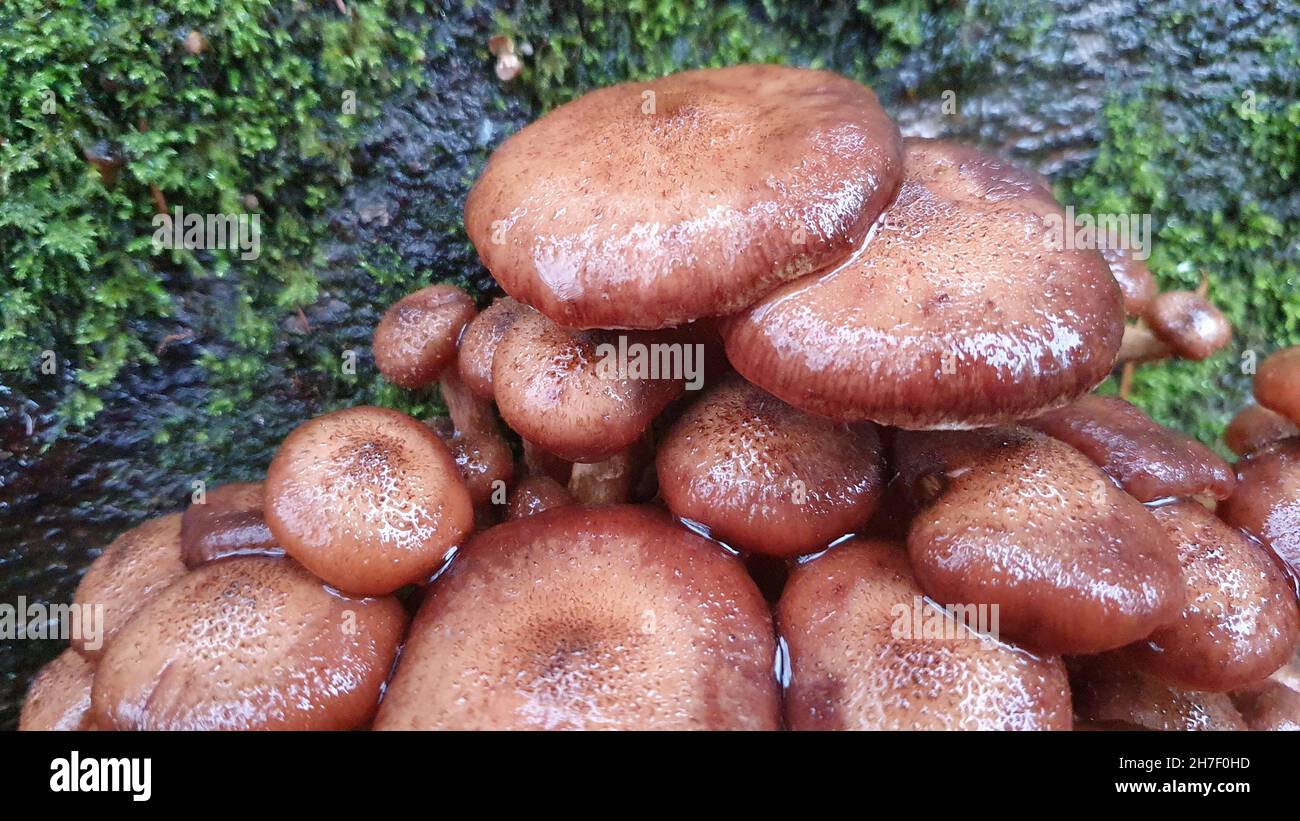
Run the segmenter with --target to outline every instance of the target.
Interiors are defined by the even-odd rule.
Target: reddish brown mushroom
[[[1104,722],[1157,731],[1231,731],[1247,729],[1246,723],[1227,694],[1184,690],[1139,672],[1116,665],[1112,659],[1073,659],[1070,666],[1074,708],[1080,721]]]
[[[1118,359],[1123,362],[1140,362],[1167,358],[1173,356],[1196,361],[1204,360],[1226,346],[1231,340],[1232,326],[1220,310],[1201,293],[1190,291],[1166,291],[1156,296],[1147,310],[1144,324],[1134,325],[1126,329]]]
[[[493,362],[496,348],[524,307],[509,297],[495,299],[490,306],[471,320],[466,326],[461,337],[457,363],[460,376],[465,385],[480,399],[491,401],[495,399],[492,372]]]
[[[375,729],[689,729],[777,729],[780,721],[779,692],[772,672],[775,644],[768,608],[738,559],[654,511],[630,506],[565,506],[479,532],[435,582],[413,624],[394,677],[375,722]]]
[[[1132,252],[1128,250],[1106,247],[1101,249],[1102,256],[1106,261],[1123,294],[1125,313],[1131,317],[1140,317],[1145,315],[1158,290],[1156,281],[1144,261],[1135,257]]]
[[[834,263],[856,247],[893,193],[900,168],[898,133],[869,88],[831,73],[768,65],[754,65],[684,72],[648,82],[626,83],[593,91],[537,120],[503,143],[468,196],[465,227],[482,260],[506,292],[564,326],[574,328],[662,328],[740,310],[779,283]]]
[[[265,518],[276,539],[286,552],[327,582],[347,592],[360,595],[387,594],[408,583],[424,582],[439,565],[448,549],[459,542],[473,529],[473,504],[451,453],[430,428],[397,411],[373,407],[359,407],[329,413],[300,425],[286,438],[270,465],[265,486]]]
[[[18,726],[19,731],[66,731],[95,729],[89,715],[95,665],[70,647],[44,666],[32,680],[21,709]]]
[[[187,567],[191,569],[207,562],[233,555],[283,555],[283,551],[272,535],[263,515],[263,484],[258,482],[223,485],[206,492],[203,499],[190,505],[183,515],[181,522],[181,542],[182,558]]]
[[[83,631],[71,637],[71,646],[92,660],[101,655],[116,634],[140,608],[187,572],[181,554],[180,537],[182,514],[176,513],[149,520],[116,538],[91,565],[83,577],[74,596],[74,604],[83,607],[103,607],[102,620],[96,631]]]
[[[1232,451],[1240,456],[1245,456],[1283,439],[1300,435],[1300,428],[1290,420],[1273,411],[1258,405],[1252,404],[1245,407],[1236,414],[1225,429],[1223,436],[1225,442]]]
[[[1159,425],[1124,399],[1090,394],[1063,408],[1049,412],[1024,423],[1065,442],[1080,451],[1113,478],[1131,495],[1143,502],[1204,495],[1219,499],[1228,497],[1236,485],[1232,467],[1211,450],[1190,437]]]
[[[1176,618],[1181,606],[1181,576],[1175,551],[1150,513],[1120,489],[1084,456],[1063,443],[1028,428],[1005,428],[968,432],[898,433],[894,457],[901,478],[921,505],[908,535],[908,546],[918,580],[927,593],[943,604],[997,604],[1003,637],[1045,653],[1093,653],[1131,643]]]
[[[565,487],[547,475],[530,475],[519,481],[510,493],[508,502],[507,519],[511,520],[525,518],[554,507],[558,507],[574,503],[573,497]]]
[[[734,376],[714,388],[689,408],[660,442],[656,462],[661,497],[674,515],[705,526],[714,537],[738,549],[778,556],[792,556],[821,549],[836,538],[862,528],[876,509],[882,487],[883,461],[879,436],[871,423],[848,425],[806,414]]]
[[[1265,544],[1288,566],[1295,577],[1300,580],[1300,437],[1277,442],[1241,460],[1237,466],[1238,485],[1234,494],[1218,506],[1217,512],[1226,521],[1246,531]]]
[[[424,387],[437,379],[449,365],[454,365],[459,337],[466,324],[475,316],[476,309],[473,301],[463,289],[448,285],[432,285],[408,295],[392,305],[385,313],[375,330],[372,347],[377,367],[387,380],[397,386],[409,389]]]
[[[345,730],[363,727],[374,713],[407,622],[402,606],[393,598],[351,599],[336,594],[290,559],[262,557],[235,557],[201,566],[144,607],[106,652],[96,672],[92,695],[92,717],[100,727],[121,730]]]
[[[1183,501],[1157,507],[1152,512],[1178,550],[1185,586],[1183,610],[1176,620],[1157,629],[1140,642],[1118,652],[1135,667],[1185,689],[1225,692],[1266,678],[1294,654],[1300,641],[1300,614],[1291,582],[1269,551],[1195,502]]]
[[[476,507],[504,503],[507,489],[513,483],[514,457],[509,444],[502,435],[491,404],[475,396],[463,382],[454,368],[442,375],[440,387],[444,402],[448,409],[449,418],[432,420],[430,424],[451,450]]]
[[[1232,701],[1242,715],[1250,730],[1261,731],[1300,731],[1300,693],[1276,681],[1264,681],[1237,691],[1231,694]]]
[[[855,539],[793,568],[777,609],[778,630],[789,649],[790,677],[785,700],[786,723],[791,729],[916,730],[992,730],[1070,729],[1071,723],[1070,697],[1065,668],[1058,657],[1039,658],[975,632],[975,627],[927,601],[911,572],[902,545]]]
[[[803,411],[844,421],[866,420],[910,429],[975,427],[1010,422],[1068,402],[1092,389],[1110,373],[1125,325],[1121,291],[1097,251],[1055,250],[1049,223],[1066,219],[1062,208],[1031,175],[974,149],[938,141],[906,140],[905,177],[897,195],[861,252],[834,270],[787,284],[721,325],[729,360],[746,379]]]
[[[1274,352],[1260,363],[1254,381],[1254,393],[1259,404],[1280,414],[1296,424],[1300,424],[1300,345]]]

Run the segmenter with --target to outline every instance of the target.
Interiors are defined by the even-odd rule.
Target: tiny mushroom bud
[[[1259,405],[1252,404],[1246,406],[1236,414],[1225,429],[1223,436],[1225,442],[1230,449],[1239,456],[1245,456],[1283,439],[1300,435],[1300,429],[1294,422],[1275,412]]]
[[[559,507],[574,503],[574,499],[565,486],[545,474],[527,476],[516,484],[510,491],[506,518],[510,520],[525,518],[555,507]]]
[[[1259,404],[1282,415],[1300,426],[1300,345],[1275,352],[1261,362],[1254,380],[1254,393]]]
[[[209,561],[235,555],[284,555],[273,537],[263,515],[263,484],[258,482],[223,485],[208,491],[203,502],[191,504],[181,518],[181,543],[182,559],[190,570]]]
[[[894,191],[900,172],[899,132],[868,87],[827,72],[770,65],[745,65],[683,72],[647,82],[631,82],[596,90],[556,109],[519,131],[496,150],[470,193],[465,208],[465,227],[483,262],[507,293],[566,327],[657,329],[740,310],[777,284],[838,262],[859,244]]]
[[[1040,658],[975,632],[977,625],[963,622],[923,597],[901,545],[854,539],[793,568],[777,608],[778,631],[789,649],[790,678],[785,701],[786,724],[793,730],[1008,730],[1069,729],[1071,725],[1070,696],[1065,668],[1058,657]]]
[[[1101,249],[1102,256],[1106,261],[1123,294],[1125,313],[1131,317],[1140,317],[1145,315],[1158,290],[1157,283],[1144,261],[1134,257],[1131,251],[1107,246]]]
[[[767,606],[739,559],[652,510],[628,506],[583,507],[570,505],[505,523],[477,534],[434,583],[414,622],[395,673],[374,725],[375,729],[776,729],[780,723],[780,696],[772,671],[776,645]]]
[[[1246,723],[1227,694],[1185,690],[1139,672],[1117,665],[1110,656],[1072,659],[1070,667],[1074,709],[1079,720],[1121,725],[1126,729],[1142,729],[1160,731],[1234,731],[1247,729]]]
[[[96,729],[90,719],[91,692],[94,675],[94,664],[70,647],[44,666],[32,680],[22,705],[18,726],[19,731],[67,731]]]
[[[744,378],[804,411],[844,421],[866,420],[909,429],[978,427],[1013,421],[1060,405],[1091,390],[1109,375],[1123,334],[1122,293],[1098,252],[1057,248],[1049,224],[1066,218],[1062,208],[1034,177],[981,151],[946,142],[910,139],[905,142],[905,175],[897,196],[860,252],[833,270],[784,285],[721,324],[729,360]]]
[[[1300,438],[1291,438],[1277,442],[1242,459],[1237,466],[1237,490],[1217,507],[1217,513],[1226,521],[1246,531],[1266,545],[1285,563],[1296,578],[1300,580]]]
[[[1225,347],[1231,340],[1232,326],[1220,310],[1199,293],[1191,291],[1167,291],[1156,295],[1145,316],[1145,325],[1133,325],[1126,329],[1118,360],[1126,362],[1148,361],[1176,356],[1185,359],[1199,361],[1207,358]]]
[[[188,32],[184,38],[183,43],[185,51],[191,55],[199,55],[208,50],[208,42],[202,33],[193,29]]]
[[[1023,423],[1063,441],[1082,452],[1139,501],[1152,502],[1160,499],[1205,496],[1221,499],[1228,497],[1236,485],[1231,466],[1209,449],[1192,438],[1161,426],[1125,400],[1115,397],[1088,395],[1063,408],[1049,412]]]

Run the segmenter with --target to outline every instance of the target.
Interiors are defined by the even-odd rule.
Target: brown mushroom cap
[[[1106,261],[1123,294],[1125,313],[1131,317],[1140,317],[1145,315],[1158,291],[1157,283],[1144,261],[1134,257],[1131,251],[1106,247],[1101,249],[1101,254]]]
[[[1005,428],[968,432],[898,433],[894,457],[901,477],[923,504],[912,525],[907,544],[918,580],[927,593],[943,604],[997,604],[1002,636],[1044,653],[1093,653],[1134,642],[1177,616],[1181,605],[1181,577],[1175,551],[1147,509],[1121,490],[1083,455],[1063,443],[1027,428]]]
[[[496,348],[523,309],[521,305],[508,296],[496,300],[467,324],[461,337],[457,362],[459,374],[465,385],[480,399],[491,401],[495,399],[492,370]]]
[[[280,546],[312,572],[340,590],[359,595],[387,594],[406,584],[424,581],[440,565],[447,550],[467,536],[473,525],[473,504],[451,453],[432,430],[403,413],[377,407],[356,407],[326,414],[299,425],[285,440],[270,465],[265,485],[265,518]]]
[[[465,227],[486,267],[508,293],[566,327],[659,329],[742,309],[776,284],[834,263],[856,247],[895,189],[901,168],[898,132],[869,88],[831,73],[768,65],[753,65],[683,72],[649,82],[627,83],[593,91],[525,127],[499,147],[467,197]]]
[[[1261,731],[1300,731],[1300,693],[1277,681],[1264,681],[1237,691],[1231,694],[1232,701],[1242,715],[1250,730]]]
[[[511,520],[525,518],[542,512],[550,508],[573,504],[574,499],[565,486],[546,475],[531,475],[523,479],[511,490],[508,503],[507,518]]]
[[[1088,395],[1065,407],[1049,412],[1023,423],[1065,442],[1080,451],[1113,478],[1131,495],[1143,502],[1206,495],[1222,500],[1230,495],[1235,486],[1235,477],[1230,465],[1205,446],[1190,437],[1159,425],[1130,403],[1117,397]]]
[[[372,347],[377,367],[388,381],[400,387],[414,389],[431,384],[454,359],[460,335],[466,324],[475,316],[476,308],[473,301],[464,290],[450,285],[433,285],[410,294],[390,306],[381,319],[374,333]]]
[[[1240,456],[1248,455],[1280,440],[1300,435],[1300,427],[1280,414],[1258,405],[1252,404],[1243,408],[1234,416],[1225,429],[1223,436],[1225,442],[1232,451]]]
[[[1159,628],[1139,643],[1119,651],[1137,668],[1183,688],[1219,692],[1231,690],[1264,679],[1292,656],[1300,642],[1300,614],[1291,582],[1267,550],[1196,502],[1183,501],[1154,508],[1152,513],[1177,548],[1185,582],[1185,604],[1177,620]]]
[[[98,726],[121,730],[346,730],[363,726],[375,709],[405,628],[406,615],[395,598],[349,599],[332,591],[290,559],[262,557],[237,557],[214,562],[193,571],[139,611],[105,654],[97,670],[92,695],[92,714]]]
[[[89,717],[92,684],[94,676],[94,664],[70,647],[40,669],[31,682],[21,709],[18,726],[19,731],[66,731],[94,729]]]
[[[1289,567],[1293,575],[1300,580],[1300,437],[1277,442],[1241,460],[1237,466],[1238,485],[1234,494],[1218,506],[1217,513],[1226,521],[1244,530],[1265,544]]]
[[[821,549],[836,538],[862,528],[876,508],[882,488],[883,461],[879,436],[871,423],[848,425],[805,414],[734,376],[710,390],[683,415],[660,442],[656,462],[661,497],[675,515],[706,526],[714,537],[736,548],[777,556],[792,556]]]
[[[501,416],[509,426],[527,440],[570,462],[599,462],[628,447],[640,437],[660,411],[685,390],[682,378],[634,378],[633,373],[619,374],[604,345],[618,346],[618,333],[610,331],[568,331],[534,310],[521,313],[497,348],[493,363],[494,387]],[[678,334],[626,333],[628,350],[631,345],[681,344]]]
[[[767,607],[739,559],[650,509],[626,506],[565,506],[479,532],[435,582],[413,624],[399,664],[374,725],[376,729],[550,729],[573,728],[674,729],[775,729],[779,724],[779,694],[772,670],[776,644]]]
[[[141,607],[186,573],[181,554],[180,537],[182,514],[176,513],[152,519],[124,533],[114,540],[92,564],[83,577],[74,596],[74,604],[82,606],[103,606],[103,619],[96,636],[85,632],[71,637],[71,647],[89,658],[99,658],[115,635]]]
[[[1259,404],[1280,414],[1300,426],[1300,345],[1274,352],[1260,363],[1254,381],[1254,393]]]
[[[182,561],[191,569],[207,562],[234,555],[283,555],[283,551],[273,537],[263,515],[263,483],[258,482],[223,485],[208,491],[202,501],[191,504],[183,514],[181,524],[181,541]]]
[[[932,607],[915,581],[902,546],[876,541],[852,540],[793,568],[777,609],[778,630],[789,649],[790,679],[786,694],[785,715],[790,729],[915,730],[987,730],[1070,729],[1071,723],[1070,697],[1065,669],[1059,658],[1039,658],[974,632],[951,614]],[[943,630],[928,632],[913,619],[904,635],[896,635],[901,613],[926,613]]]
[[[977,150],[945,142],[909,139],[905,143],[905,176],[898,193],[862,251],[834,270],[784,285],[747,310],[721,323],[728,357],[743,377],[804,411],[845,421],[869,420],[902,428],[967,428],[1009,422],[1060,405],[1091,390],[1109,374],[1124,332],[1122,295],[1104,260],[1096,251],[1052,250],[1051,220],[1066,218],[1059,204],[1030,175]]]
[[[1246,723],[1227,694],[1184,690],[1142,673],[1119,666],[1108,658],[1074,659],[1071,663],[1071,684],[1076,715],[1081,721],[1100,722],[1117,722],[1156,731],[1230,731],[1247,729]]]
[[[1221,311],[1201,294],[1190,291],[1166,291],[1156,296],[1144,317],[1152,333],[1181,358],[1200,361],[1207,358],[1227,345],[1232,335],[1231,324]]]

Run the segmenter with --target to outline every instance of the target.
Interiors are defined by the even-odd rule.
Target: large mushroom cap
[[[1300,345],[1274,352],[1260,363],[1254,381],[1254,393],[1259,404],[1284,416],[1300,426]]]
[[[114,540],[93,563],[82,578],[74,596],[74,605],[104,608],[99,631],[82,631],[71,637],[71,646],[89,658],[97,658],[132,615],[186,572],[181,553],[181,513],[175,513],[152,519],[124,533]]]
[[[835,74],[769,65],[752,65],[684,72],[648,82],[627,83],[593,91],[534,122],[506,141],[495,153],[467,198],[465,228],[487,268],[511,296],[538,309],[561,325],[578,328],[661,328],[739,310],[779,283],[833,263],[847,254],[862,238],[898,184],[900,164],[899,134],[870,89]]]
[[[435,582],[412,627],[396,673],[375,722],[375,729],[558,729],[562,728],[655,729],[775,729],[779,724],[779,692],[773,675],[774,639],[768,608],[738,558],[653,511],[627,506],[566,506],[503,524],[478,534]]]
[[[474,302],[464,290],[451,285],[433,285],[410,294],[390,306],[381,319],[374,333],[372,347],[376,365],[386,380],[400,387],[414,389],[431,384],[454,359],[458,340],[466,324],[477,314]]]
[[[1069,729],[1071,724],[1070,698],[1065,669],[1058,657],[1041,659],[972,631],[979,625],[964,623],[926,601],[913,576],[901,545],[855,539],[793,569],[777,609],[778,630],[789,649],[790,679],[786,695],[786,721],[792,729],[916,730]]]
[[[790,556],[816,551],[842,535],[859,530],[874,512],[882,489],[883,464],[879,436],[871,423],[848,425],[805,414],[734,376],[711,390],[685,413],[660,442],[656,462],[660,494],[673,514],[708,527],[714,537],[734,547],[769,555]]]
[[[1002,636],[1039,651],[1053,653],[1092,653],[1134,642],[1177,616],[1181,603],[1181,576],[1175,551],[1147,509],[1120,489],[1084,456],[1064,443],[1027,428],[1004,428],[970,432],[899,433],[894,447],[900,476],[925,505],[917,514],[907,539],[917,579],[926,592],[943,604],[998,604]]]
[[[1262,680],[1285,663],[1293,655],[1300,640],[1300,615],[1291,581],[1267,551],[1236,528],[1226,524],[1197,502],[1183,501],[1154,508],[1153,513],[1177,548],[1185,582],[1185,605],[1176,621],[1159,628],[1144,640],[1120,652],[1136,666],[1164,680],[1192,690],[1227,691]]]
[[[1235,477],[1230,465],[1208,448],[1190,437],[1159,425],[1130,403],[1117,397],[1088,395],[1067,406],[1042,415],[1024,423],[1067,443],[1080,451],[1123,486],[1128,493],[1143,502],[1205,495],[1220,499],[1228,497],[1235,486]]]
[[[1108,376],[1125,330],[1122,295],[1103,258],[1096,251],[1058,250],[1053,244],[1066,215],[1047,190],[1030,175],[974,149],[939,141],[909,140],[905,143],[905,176],[897,194],[862,251],[832,271],[786,284],[722,325],[727,354],[736,369],[749,380],[802,410],[842,420],[868,420],[904,428],[965,428],[1004,423],[1035,414],[1084,394]]]
[[[20,731],[66,731],[94,729],[89,717],[94,669],[93,663],[70,647],[44,666],[32,680],[21,709],[18,727]]]
[[[210,563],[188,574],[140,611],[105,654],[96,672],[92,696],[92,716],[99,727],[123,730],[355,729],[372,716],[400,642],[406,616],[396,599],[349,599],[336,594],[290,559],[261,557],[237,557]]]
[[[1224,520],[1246,531],[1269,547],[1290,569],[1296,578],[1300,580],[1300,437],[1280,441],[1254,453],[1240,461],[1237,466],[1237,488],[1231,497],[1220,504],[1216,511]]]
[[[472,502],[451,453],[431,429],[403,413],[375,407],[357,407],[329,413],[300,425],[286,438],[270,465],[265,485],[266,506],[264,514],[274,536],[285,551],[325,581],[346,592],[363,595],[389,593],[406,584],[425,581],[440,564],[446,551],[469,533],[473,524]]]

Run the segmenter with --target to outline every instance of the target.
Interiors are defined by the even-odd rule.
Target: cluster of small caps
[[[77,643],[34,681],[22,724],[110,729],[293,728],[991,729],[1300,727],[1294,658],[1300,638],[1300,440],[1242,435],[1260,450],[1234,468],[1196,441],[1160,426],[1122,399],[1092,395],[1133,333],[1183,335],[1223,337],[1199,302],[1178,296],[1193,318],[1170,322],[1136,259],[1048,246],[1046,225],[1063,211],[1040,178],[964,145],[902,139],[868,88],[829,73],[768,66],[697,71],[595,91],[527,126],[496,151],[467,200],[466,225],[483,261],[507,294],[481,310],[464,291],[436,284],[394,303],[375,330],[373,356],[386,379],[408,389],[438,385],[449,417],[425,422],[379,407],[346,408],[305,422],[286,438],[261,484],[220,487],[183,513],[145,523],[110,545],[85,576],[75,600],[107,608],[103,647]],[[609,351],[698,349],[704,391],[670,368],[651,377],[606,367]],[[1297,354],[1288,350],[1262,363],[1256,385],[1260,404],[1298,421]]]

